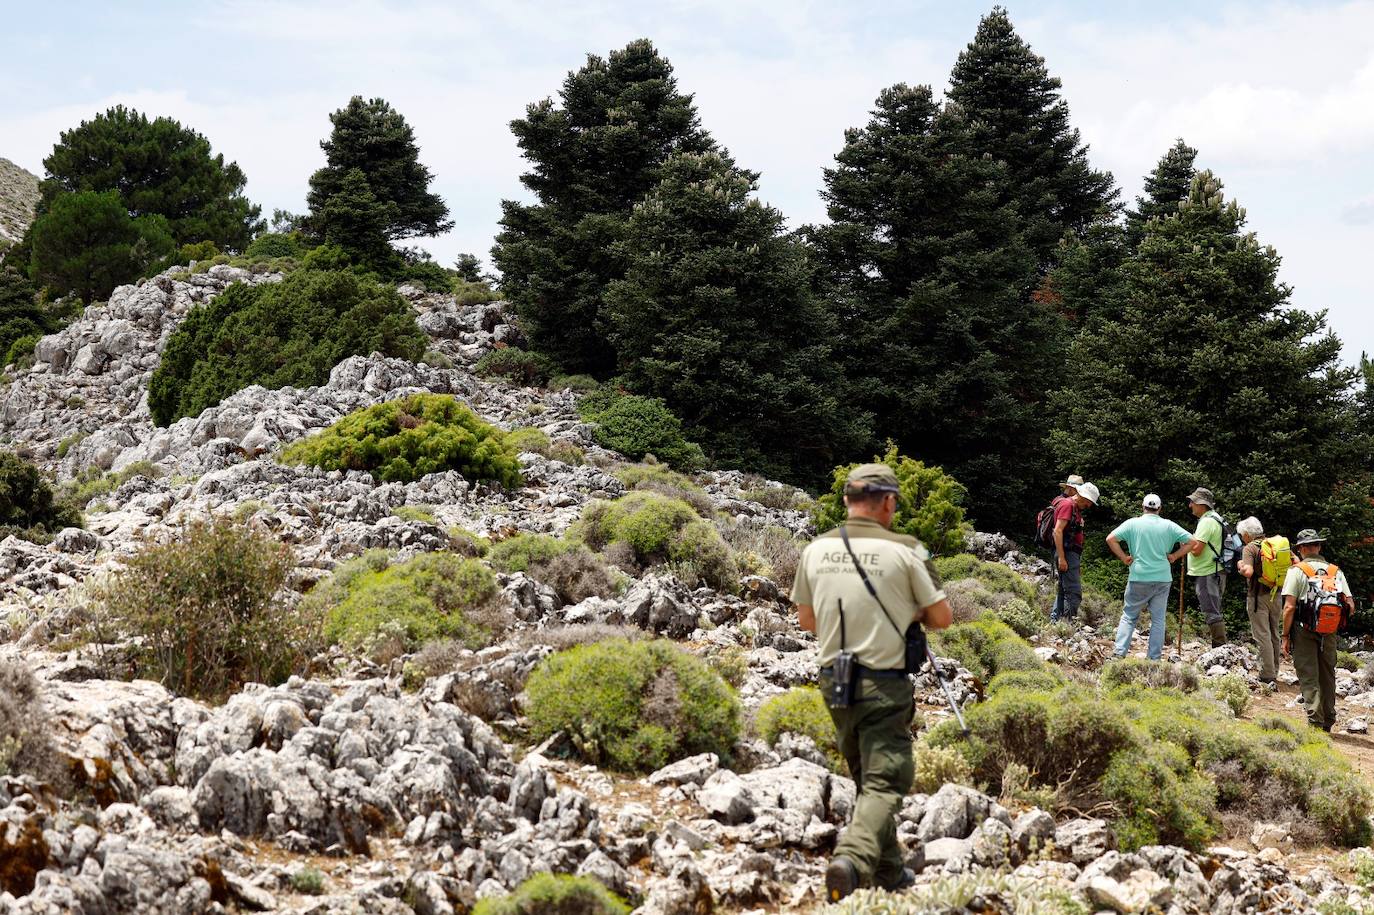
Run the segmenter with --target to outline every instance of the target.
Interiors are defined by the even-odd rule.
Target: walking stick
[[[1180,558],[1180,565],[1179,608],[1179,625],[1177,643],[1177,650],[1181,656],[1183,636],[1185,604],[1185,593],[1186,575],[1185,568],[1186,558]]]

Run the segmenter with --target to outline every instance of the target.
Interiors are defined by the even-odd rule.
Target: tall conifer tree
[[[1068,105],[1060,96],[1061,80],[1050,76],[1044,62],[1015,31],[1006,10],[996,6],[980,23],[974,39],[960,55],[952,71],[948,99],[965,110],[975,154],[987,154],[1006,164],[1009,186],[1024,222],[1023,236],[1042,268],[1052,263],[1056,248],[1065,232],[1082,233],[1090,224],[1115,211],[1117,194],[1111,174],[1092,170],[1087,158],[1088,147],[1080,142],[1079,132],[1070,126]]]
[[[1152,218],[1158,218],[1176,213],[1180,204],[1188,197],[1196,171],[1194,164],[1198,152],[1179,138],[1164,155],[1150,175],[1145,177],[1144,194],[1136,198],[1135,207],[1127,211],[1126,220],[1129,243],[1132,248],[1139,245],[1144,236],[1146,223]]]
[[[691,95],[678,92],[671,65],[643,38],[604,58],[590,55],[584,67],[565,78],[559,107],[549,98],[529,106],[525,117],[510,124],[530,168],[520,181],[537,196],[534,205],[504,200],[502,226],[492,253],[506,296],[517,305],[524,330],[534,347],[555,359],[565,370],[607,377],[616,370],[615,354],[609,342],[604,297],[607,284],[624,276],[625,266],[615,252],[634,204],[657,184],[664,163],[676,152],[709,152],[716,146],[700,125]]]
[[[811,230],[829,296],[839,317],[843,342],[840,353],[857,402],[874,413],[877,439],[892,438],[904,452],[945,468],[969,488],[972,513],[980,523],[1009,529],[1022,521],[1034,498],[1029,490],[1048,473],[1039,444],[1043,419],[1035,406],[1059,380],[1060,320],[1039,302],[1024,303],[1035,276],[1035,259],[1018,232],[1017,212],[1005,196],[1006,166],[968,153],[970,128],[957,106],[941,111],[929,87],[898,85],[882,91],[867,127],[846,131],[846,144],[824,177],[830,224]]]

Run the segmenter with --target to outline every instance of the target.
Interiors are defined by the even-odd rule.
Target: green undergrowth
[[[306,464],[329,470],[355,470],[372,472],[383,481],[412,481],[432,473],[455,470],[470,481],[492,481],[512,489],[523,485],[516,452],[507,442],[504,433],[481,420],[467,407],[449,395],[419,394],[379,404],[347,415],[327,429],[291,445],[281,455],[283,463]]]
[[[740,705],[732,689],[703,661],[665,640],[632,641],[614,638],[561,651],[542,662],[527,681],[531,734],[536,741],[564,731],[581,759],[624,772],[649,772],[678,759],[709,751],[728,759],[740,730]]]
[[[755,715],[754,730],[770,746],[775,746],[784,732],[809,737],[825,755],[832,770],[843,773],[847,768],[837,745],[835,727],[820,691],[814,687],[794,687],[786,692],[769,698],[759,708]]]
[[[1004,671],[1041,671],[1046,669],[1029,644],[1001,619],[986,616],[969,622],[957,624],[934,635],[933,646],[940,655],[954,660],[985,683]]]
[[[730,549],[715,526],[700,516],[687,502],[649,491],[634,491],[614,501],[594,501],[585,508],[582,518],[569,534],[595,551],[622,544],[632,563],[642,568],[669,565],[677,572],[689,573],[719,591],[733,593],[739,589],[739,568]]]
[[[472,909],[472,915],[628,915],[630,907],[593,878],[541,873],[528,878],[509,894],[483,899]]]
[[[1004,911],[1027,915],[1091,915],[1091,910],[1064,887],[1043,880],[1025,879],[987,869],[978,869],[970,873],[944,876],[906,891],[894,893],[873,889],[860,890],[841,902],[823,909],[824,915],[922,915],[971,911]],[[989,900],[998,900],[998,909],[989,908]]]

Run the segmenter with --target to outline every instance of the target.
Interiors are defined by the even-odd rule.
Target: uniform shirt
[[[1126,544],[1133,559],[1129,569],[1128,582],[1167,582],[1172,580],[1172,573],[1167,557],[1178,544],[1188,541],[1192,536],[1181,526],[1154,513],[1150,512],[1126,521],[1113,530],[1110,535]]]
[[[1215,512],[1210,511],[1199,520],[1191,539],[1203,541],[1205,545],[1199,555],[1189,555],[1187,561],[1187,575],[1201,577],[1211,575],[1220,571],[1219,558],[1222,547],[1222,526]]]
[[[868,519],[850,519],[846,525],[852,547],[880,598],[889,618],[867,590],[836,528],[823,534],[806,547],[800,559],[791,595],[794,604],[812,606],[816,616],[820,666],[828,666],[841,649],[840,608],[842,602],[844,627],[843,648],[854,652],[859,663],[874,670],[901,669],[905,663],[905,632],[911,623],[922,619],[924,609],[946,599],[937,577],[927,565],[930,554],[915,538],[893,532]]]
[[[1289,570],[1286,576],[1282,593],[1286,597],[1292,596],[1300,602],[1307,592],[1307,575],[1295,564]],[[1295,552],[1294,559],[1309,564],[1320,575],[1325,572],[1330,563],[1318,556],[1302,559]],[[1336,577],[1337,586],[1340,593],[1346,596],[1352,595],[1343,571],[1338,570]]]
[[[1082,553],[1084,543],[1084,535],[1082,514],[1073,496],[1059,496],[1054,502],[1054,518],[1056,525],[1061,521],[1069,522],[1064,531],[1064,549]]]

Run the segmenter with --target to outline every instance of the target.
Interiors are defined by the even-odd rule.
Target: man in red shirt
[[[1058,574],[1058,587],[1055,603],[1051,613],[1051,622],[1062,620],[1077,621],[1082,595],[1080,566],[1084,542],[1082,511],[1097,504],[1100,497],[1097,487],[1092,483],[1071,484],[1075,495],[1056,500],[1053,535]]]

